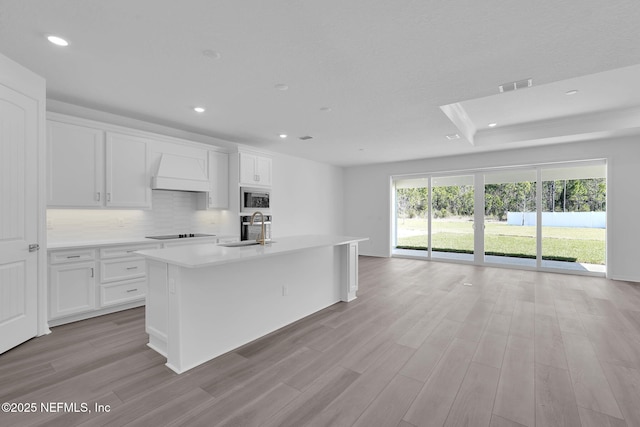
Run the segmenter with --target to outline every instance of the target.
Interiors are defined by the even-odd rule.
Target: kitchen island
[[[149,346],[167,358],[167,366],[177,373],[181,373],[340,301],[350,301],[356,298],[358,283],[358,243],[366,238],[339,236],[310,235],[308,236],[284,237],[263,245],[228,247],[211,244],[202,244],[136,252],[147,258],[147,269],[149,282],[146,305],[146,330],[149,335]]]

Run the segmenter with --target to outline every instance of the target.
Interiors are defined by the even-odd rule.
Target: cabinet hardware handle
[[[94,275],[94,268],[91,268],[91,276],[93,279]]]
[[[135,252],[135,250],[127,250],[126,253],[131,253]]]
[[[107,202],[111,202],[111,193],[107,193]]]
[[[101,193],[99,192],[97,192],[97,201],[100,201],[101,199]]]
[[[131,289],[126,291],[127,293],[134,292],[138,290],[137,288],[133,288],[135,289]]]
[[[75,258],[80,258],[80,255],[74,255],[73,256],[69,256],[65,257],[68,259]]]
[[[128,267],[125,269],[130,270],[137,269],[138,267],[139,266],[134,266],[132,267]]]

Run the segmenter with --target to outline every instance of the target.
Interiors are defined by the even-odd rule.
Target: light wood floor
[[[32,340],[0,356],[0,402],[71,402],[110,405],[110,413],[70,413],[0,414],[0,426],[140,425],[145,426],[185,425],[272,426],[560,426],[640,426],[640,285],[594,278],[410,260],[361,257],[360,264],[360,289],[357,301],[338,304],[179,376],[164,366],[164,359],[145,346],[144,309],[136,309],[54,328],[52,334]]]

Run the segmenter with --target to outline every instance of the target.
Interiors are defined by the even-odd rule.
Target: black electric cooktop
[[[184,234],[167,235],[155,236],[146,236],[146,238],[154,239],[159,240],[166,240],[183,238],[206,237],[211,237],[216,236],[212,234],[190,233],[186,233]]]

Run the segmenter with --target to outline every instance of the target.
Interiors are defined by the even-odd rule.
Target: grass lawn
[[[546,227],[542,226],[542,257],[557,257],[573,259],[577,262],[603,265],[605,261],[605,229],[558,227]],[[517,226],[494,222],[487,222],[485,230],[485,251],[506,254],[521,254],[535,257],[536,251],[535,226]],[[468,221],[462,221],[434,220],[432,227],[433,231],[432,244],[435,249],[451,249],[469,251],[473,251],[473,234],[472,223]],[[407,219],[398,221],[398,242],[398,246],[427,247],[426,219]]]

